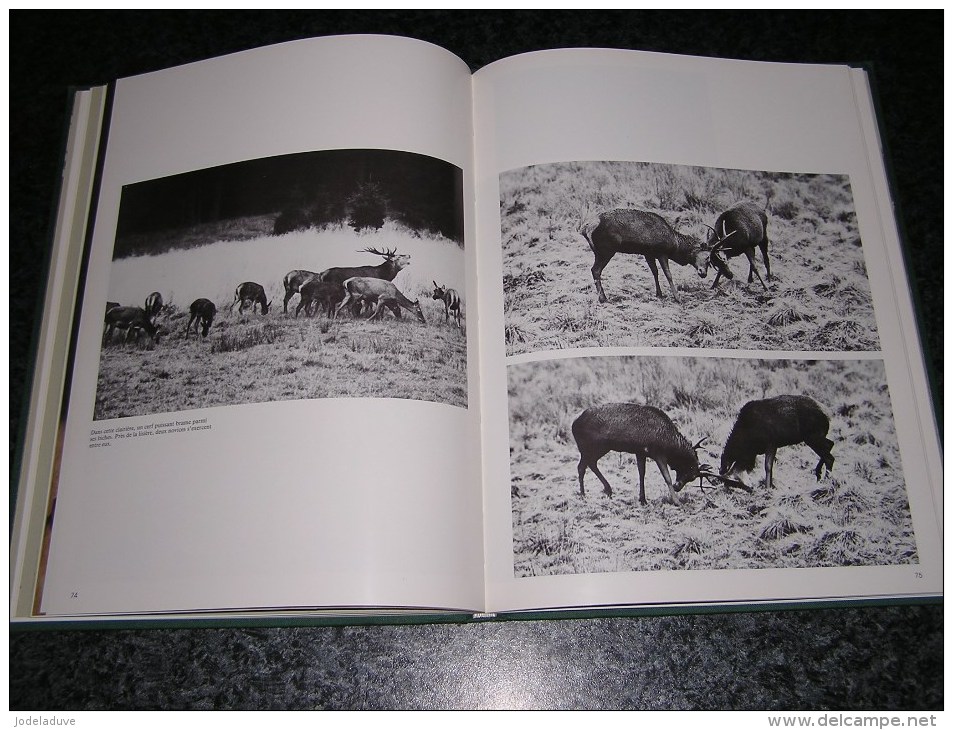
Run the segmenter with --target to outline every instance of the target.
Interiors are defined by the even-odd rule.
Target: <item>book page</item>
[[[81,312],[42,612],[46,615],[132,614],[339,606],[480,609],[484,596],[475,328],[467,328],[476,294],[471,212],[471,94],[469,69],[458,58],[430,44],[388,37],[356,36],[291,42],[117,82]]]
[[[488,611],[565,607],[773,602],[939,594],[941,590],[939,449],[864,74],[839,67],[747,63],[621,51],[569,50],[529,54],[492,64],[474,76],[480,282]]]

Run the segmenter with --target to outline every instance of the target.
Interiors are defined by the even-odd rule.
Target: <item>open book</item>
[[[355,36],[292,42],[123,80],[75,94],[11,543],[11,617],[18,623],[153,619],[425,617],[588,610],[679,610],[692,607],[938,597],[942,590],[940,449],[866,75],[854,68],[752,63],[610,50],[558,50],[513,57],[472,73],[460,59],[433,45],[395,37]]]

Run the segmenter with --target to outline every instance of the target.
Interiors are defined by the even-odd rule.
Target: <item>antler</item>
[[[698,471],[700,486],[702,478],[706,478],[713,482],[721,482],[730,487],[741,489],[749,493],[754,491],[740,480],[725,476],[713,471],[711,465],[701,465]]]
[[[730,233],[726,233],[723,237],[720,237],[718,241],[713,245],[711,250],[714,252],[725,248],[725,241],[737,232],[737,230],[735,230]],[[719,235],[716,231],[715,234],[717,236]]]
[[[366,252],[381,256],[387,259],[393,258],[396,254],[396,247],[392,249],[388,249],[385,251],[378,250],[377,248],[372,247],[368,247],[357,252]]]

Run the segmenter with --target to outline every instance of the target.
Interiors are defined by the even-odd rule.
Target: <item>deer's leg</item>
[[[352,297],[349,291],[343,300],[339,303],[335,309],[333,319],[337,319],[338,313],[352,301]]]
[[[658,260],[669,284],[673,298],[677,303],[679,301],[670,270],[669,261],[666,257],[659,257]],[[658,278],[656,272],[656,285],[658,289]],[[661,290],[658,291],[658,296],[661,296]]]
[[[603,491],[610,499],[612,496],[612,489],[607,480],[598,468],[597,463],[599,458],[604,455],[605,452],[594,458],[590,458],[587,463],[588,466],[603,484]]]
[[[591,272],[598,295],[598,298],[601,303],[607,302],[607,298],[603,289],[601,278],[602,272],[608,263],[614,255],[614,251],[594,251],[594,262],[591,268]]]
[[[831,452],[834,442],[824,437],[815,439],[805,440],[805,442],[819,457],[819,461],[814,471],[816,477],[819,482],[822,475],[824,466],[827,467],[828,472],[832,471],[834,460]]]
[[[653,275],[656,288],[656,296],[660,298],[664,296],[660,287],[658,275],[658,267],[655,258],[647,255],[646,254],[645,259]]]
[[[771,490],[773,481],[773,467],[776,455],[776,448],[769,448],[765,454],[765,459],[764,463],[765,467],[765,475],[766,489]]]
[[[772,280],[770,265],[768,254],[768,246],[769,242],[766,233],[759,245],[759,247],[766,270],[766,277],[768,281]]]
[[[753,279],[753,275],[756,275],[766,292],[768,288],[757,269],[755,265],[753,249],[746,249],[745,254],[749,261],[749,270],[748,283],[752,283]]]
[[[636,458],[639,477],[639,484],[640,488],[639,493],[639,501],[642,506],[646,505],[646,502],[644,485],[646,466],[646,456],[643,454],[636,454]]]
[[[669,469],[665,460],[656,459],[656,462],[669,491],[670,498],[673,504],[679,505],[680,503],[676,493]]]

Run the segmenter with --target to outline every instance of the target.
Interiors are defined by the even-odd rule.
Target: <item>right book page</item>
[[[620,605],[751,603],[933,595],[941,592],[939,445],[865,73],[845,67],[768,64],[608,50],[567,50],[529,54],[493,64],[474,76],[475,135],[488,611]]]

